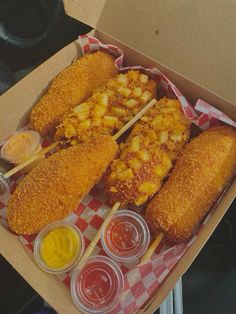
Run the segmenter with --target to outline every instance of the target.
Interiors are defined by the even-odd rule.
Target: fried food
[[[109,193],[110,202],[119,201],[124,205],[141,205],[145,202],[160,189],[163,181],[172,167],[175,160],[189,137],[189,131],[190,121],[186,119],[181,109],[181,106],[178,100],[163,98],[157,102],[155,106],[148,111],[134,127],[126,141],[120,144],[120,156],[112,162],[107,174],[106,179],[105,190]]]
[[[85,102],[75,107],[71,111],[63,117],[62,121],[58,127],[55,136],[55,140],[62,139],[68,141],[72,144],[78,142],[84,141],[94,136],[101,134],[114,133],[118,130],[128,121],[144,106],[152,99],[156,97],[156,82],[148,78],[148,76],[137,71],[132,70],[125,74],[120,74],[116,77],[108,81],[106,85],[95,91],[91,97]]]
[[[22,180],[9,201],[7,212],[7,218],[11,229],[18,234],[33,234],[39,231],[46,225],[55,221],[64,219],[70,212],[74,211],[80,201],[98,181],[117,152],[117,144],[110,135],[104,135],[81,144],[75,145],[60,151],[43,160]]]
[[[40,100],[32,110],[30,117],[30,122],[32,129],[38,132],[43,136],[47,135],[51,136],[55,133],[55,128],[59,123],[60,119],[63,115],[63,114],[89,97],[94,89],[102,85],[110,78],[115,76],[118,72],[114,65],[114,60],[112,56],[103,52],[98,51],[94,53],[86,55],[78,59],[60,73],[58,75],[52,82],[47,92]]]
[[[236,130],[227,126],[219,126],[210,129],[202,133],[187,144],[176,163],[174,168],[169,178],[160,191],[154,198],[146,209],[145,217],[153,233],[157,234],[163,231],[165,236],[173,241],[178,243],[186,241],[193,235],[196,228],[206,215],[222,191],[227,185],[234,174],[236,169]]]

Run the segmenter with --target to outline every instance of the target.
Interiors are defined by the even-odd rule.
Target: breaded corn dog
[[[78,59],[65,69],[54,79],[47,92],[40,100],[33,109],[30,116],[30,122],[32,129],[38,132],[42,135],[54,135],[55,129],[64,113],[73,107],[84,101],[84,100],[91,95],[92,91],[105,83],[110,78],[115,76],[118,72],[114,65],[114,60],[112,56],[99,51],[94,53],[86,55]]]
[[[120,156],[112,162],[107,174],[105,188],[108,193],[110,198],[110,202],[119,201],[124,205],[141,205],[161,188],[162,182],[172,167],[174,161],[189,137],[189,131],[190,121],[186,119],[182,112],[180,104],[178,100],[164,98],[158,101],[156,105],[148,111],[134,127],[125,143],[120,143]]]
[[[22,180],[14,193],[10,198],[7,210],[7,218],[11,229],[18,234],[33,234],[37,232],[49,223],[63,219],[71,212],[76,209],[79,202],[98,181],[117,152],[117,145],[114,139],[108,135],[103,135],[88,142],[70,147],[60,151],[43,160]]]
[[[163,232],[166,237],[177,243],[187,241],[193,234],[196,228],[209,211],[214,202],[229,182],[236,169],[236,132],[233,128],[226,126],[218,126],[210,129],[204,132],[187,144],[176,164],[169,178],[160,191],[154,198],[146,209],[145,217],[153,233],[157,234]]]
[[[109,133],[112,134],[118,130],[128,121],[145,105],[152,99],[156,97],[156,82],[148,78],[148,76],[137,71],[129,71],[128,73],[119,75],[113,79],[109,80],[106,85],[95,91],[91,97],[85,102],[72,109],[70,113],[65,114],[60,125],[57,127],[57,131],[55,135],[55,140],[62,139],[69,141],[72,144],[78,142],[84,141],[91,137],[104,133],[105,134]]]

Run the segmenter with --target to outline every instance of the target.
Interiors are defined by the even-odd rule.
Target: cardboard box
[[[80,1],[66,0],[65,5],[67,12],[71,15],[92,26],[98,26],[99,30],[94,30],[92,34],[104,42],[115,44],[125,51],[125,64],[130,65],[138,64],[145,66],[156,66],[170,79],[176,84],[189,101],[193,103],[200,97],[229,115],[232,119],[236,120],[236,105],[220,97],[174,71],[173,69],[157,62],[154,52],[154,48],[159,49],[152,32],[155,30],[155,12],[160,9],[154,0],[145,1],[146,7],[143,1],[114,1],[84,0]],[[71,63],[74,58],[82,55],[77,43],[71,43],[40,66],[29,75],[0,97],[0,141],[26,123],[29,111],[45,91],[49,83],[60,71]],[[42,297],[59,313],[64,314],[79,313],[73,304],[69,291],[56,277],[42,272],[28,255],[19,240],[0,225],[0,252],[8,261]],[[234,180],[199,236],[161,286],[140,313],[153,313],[163,301],[178,280],[189,267],[228,209],[236,194],[236,180]],[[125,13],[125,18],[121,22],[129,20],[129,27],[125,24],[119,22],[119,27],[113,30],[114,21],[118,22],[120,13]],[[148,25],[147,29],[140,29],[138,22],[141,18]],[[134,31],[133,26],[139,30],[139,40],[133,36]],[[135,48],[144,53],[143,54],[131,48],[133,40]],[[120,37],[124,40],[128,45],[119,41]],[[155,57],[151,60],[147,55]],[[144,16],[139,17],[142,11]],[[176,53],[174,47],[172,53]],[[112,33],[113,37],[107,34]]]

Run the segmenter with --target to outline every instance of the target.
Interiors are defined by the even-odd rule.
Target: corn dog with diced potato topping
[[[169,178],[160,191],[152,200],[146,210],[145,218],[154,234],[164,233],[164,236],[177,243],[186,241],[193,235],[196,228],[206,215],[222,191],[230,181],[236,170],[236,130],[228,126],[218,126],[210,129],[202,133],[187,144],[177,161]]]
[[[123,205],[142,205],[150,197],[156,193],[160,188],[164,179],[172,167],[173,163],[189,137],[189,131],[190,121],[186,119],[181,109],[181,106],[178,100],[162,98],[155,106],[148,111],[134,127],[126,141],[120,144],[120,156],[112,162],[107,174],[106,179],[105,190],[109,193],[110,202],[119,201]]]
[[[10,198],[7,210],[7,217],[10,228],[17,234],[33,234],[39,231],[46,225],[52,222],[63,219],[71,212],[76,209],[79,202],[99,180],[116,153],[118,148],[114,139],[109,135],[103,135],[84,143],[75,145],[55,153],[46,159],[41,160],[37,166],[22,180],[13,194]]]
[[[85,102],[73,108],[69,113],[65,114],[60,124],[57,128],[55,136],[56,140],[61,139],[66,140],[72,144],[79,142],[82,142],[94,136],[101,134],[113,133],[118,130],[138,112],[143,107],[152,99],[156,97],[156,82],[149,78],[148,76],[137,71],[132,70],[124,74],[120,74],[114,78],[109,80],[106,85],[96,90],[90,98]]]
[[[60,73],[54,79],[47,92],[33,108],[30,117],[30,122],[32,129],[44,136],[48,135],[50,136],[54,134],[56,125],[58,125],[61,118],[70,108],[75,106],[82,102],[91,95],[94,89],[104,84],[108,79],[117,75],[118,71],[114,65],[114,60],[112,56],[103,52],[99,51],[84,56],[78,59]]]

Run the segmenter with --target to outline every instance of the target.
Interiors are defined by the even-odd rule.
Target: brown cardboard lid
[[[192,1],[182,0],[178,1],[166,0],[64,0],[67,13],[84,22],[116,38],[175,71],[217,94],[231,102],[236,103],[236,95],[235,91],[236,81],[236,64],[235,60],[236,50],[236,38],[235,34],[236,24],[236,4],[235,0],[223,1],[208,0],[204,1]]]
[[[106,0],[63,0],[66,14],[80,21],[93,27],[96,27],[98,23],[99,18],[103,10]]]

